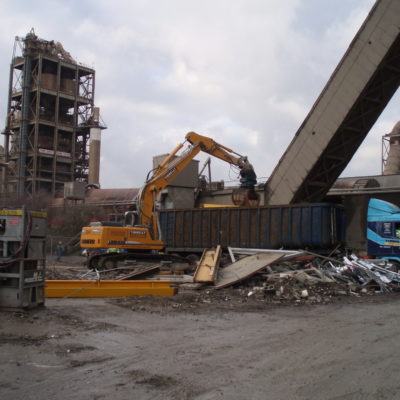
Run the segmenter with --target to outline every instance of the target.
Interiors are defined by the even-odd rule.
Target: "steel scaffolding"
[[[95,82],[95,71],[75,61],[59,42],[49,41],[38,38],[32,29],[24,38],[16,37],[10,71],[6,126],[3,132],[4,138],[3,170],[0,189],[3,196],[31,197],[38,194],[47,193],[54,197],[62,197],[65,182],[78,181],[87,182],[89,170],[89,140],[94,104]]]

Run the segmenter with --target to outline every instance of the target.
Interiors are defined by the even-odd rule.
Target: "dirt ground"
[[[256,294],[248,297],[249,288],[215,290],[181,290],[177,296],[163,298],[150,296],[112,299],[46,299],[46,306],[23,312],[0,312],[0,399],[14,400],[47,399],[61,400],[130,399],[280,399],[332,399],[400,399],[399,362],[400,294],[332,297],[315,304],[297,302],[289,304],[269,300]],[[58,277],[72,276],[86,272],[79,259],[56,266],[49,264],[48,273]]]

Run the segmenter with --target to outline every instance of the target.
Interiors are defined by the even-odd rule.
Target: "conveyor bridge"
[[[274,205],[321,201],[349,162],[399,86],[400,80],[400,0],[378,0],[374,6],[350,45],[348,49],[289,146],[278,163],[266,184],[265,193],[266,204]]]

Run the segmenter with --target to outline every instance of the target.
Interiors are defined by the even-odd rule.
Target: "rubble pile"
[[[121,264],[108,270],[90,270],[69,266],[59,266],[48,271],[49,277],[59,279],[74,279],[100,281],[108,280],[119,281],[139,280],[166,281],[179,291],[180,304],[192,305],[221,304],[232,303],[232,308],[244,303],[250,304],[275,303],[279,304],[328,303],[341,296],[358,296],[400,291],[400,275],[395,264],[386,260],[361,259],[352,254],[338,254],[329,257],[305,251],[264,250],[234,249],[230,255],[230,262],[225,258],[210,253],[206,261],[197,263],[197,272],[191,270],[177,271],[173,263],[166,264],[147,261]],[[197,273],[201,267],[201,274]]]
[[[291,301],[295,300],[299,301],[320,302],[333,296],[350,294],[345,286],[326,277],[322,278],[311,275],[309,269],[308,271],[301,270],[290,274],[279,274],[280,276],[268,276],[266,282],[264,289],[264,294],[267,296],[271,296],[282,301],[286,300]]]
[[[333,296],[349,295],[358,296],[362,294],[371,294],[379,292],[388,292],[400,290],[400,274],[394,270],[396,265],[385,260],[369,260],[359,259],[354,255],[335,258],[325,257],[314,254],[307,257],[296,257],[289,261],[279,262],[270,265],[258,273],[258,277],[253,276],[255,286],[248,292],[248,296],[261,295],[271,298],[280,302],[325,302]]]

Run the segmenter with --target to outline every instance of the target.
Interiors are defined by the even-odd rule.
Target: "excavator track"
[[[187,259],[175,254],[162,254],[140,253],[106,253],[104,254],[96,254],[88,258],[86,264],[89,269],[105,270],[115,268],[118,262],[122,262],[128,260],[170,261],[175,262],[188,262]]]

